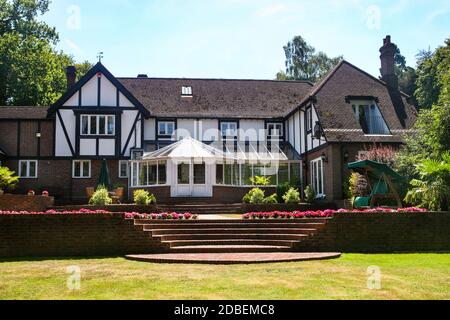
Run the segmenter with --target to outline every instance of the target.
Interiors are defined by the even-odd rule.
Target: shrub
[[[365,177],[359,173],[353,172],[350,177],[349,180],[349,192],[352,197],[359,197],[366,196],[368,193],[368,183]]]
[[[277,194],[273,194],[270,196],[265,198],[263,201],[264,204],[276,204],[278,203]]]
[[[316,194],[312,186],[308,185],[305,189],[305,201],[308,203],[312,203],[314,202],[316,198]]]
[[[107,189],[103,187],[99,187],[93,195],[89,201],[89,204],[94,205],[101,206],[108,205],[112,203],[112,199],[109,196],[108,191]]]
[[[140,189],[133,192],[134,203],[138,205],[147,205],[156,203],[156,198],[153,194],[149,194],[149,192],[145,190]]]
[[[19,179],[16,175],[15,177],[15,172],[10,170],[6,167],[1,167],[0,165],[0,190],[9,189],[13,189],[16,185]]]
[[[270,185],[271,181],[270,177],[258,176],[253,176],[255,177],[250,178],[251,183],[256,186],[266,186]]]
[[[296,204],[300,203],[300,194],[299,190],[294,188],[290,188],[283,197],[284,200],[286,204],[290,204],[294,203]]]
[[[259,204],[263,203],[265,196],[265,192],[262,190],[258,188],[255,188],[251,190],[250,201],[251,204]]]

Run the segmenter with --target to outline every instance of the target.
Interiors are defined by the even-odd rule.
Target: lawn
[[[122,258],[64,259],[9,261],[0,261],[0,299],[259,299],[450,299],[450,254],[382,254],[378,255],[346,254],[336,260],[237,266],[154,264],[129,261]],[[79,266],[81,270],[81,290],[71,291],[67,289],[66,283],[68,275],[65,270],[69,266]],[[368,266],[378,266],[382,273],[380,290],[368,290],[367,285],[367,270]]]

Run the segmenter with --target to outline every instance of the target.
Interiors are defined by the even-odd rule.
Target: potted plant
[[[125,191],[125,185],[122,183],[116,183],[114,186],[114,191],[116,195],[119,199],[123,199]]]
[[[42,192],[42,196],[47,197],[49,196],[49,192],[45,190]]]
[[[35,191],[31,189],[29,191],[28,189],[27,195],[30,196],[34,196],[35,195]]]
[[[15,187],[19,179],[16,175],[15,177],[15,172],[10,170],[6,167],[1,167],[0,165],[0,195],[4,194],[5,190],[7,189],[11,189]]]

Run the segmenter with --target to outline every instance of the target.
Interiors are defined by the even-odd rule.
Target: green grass
[[[9,261],[0,262],[0,299],[258,299],[450,299],[450,254],[382,254],[378,255],[344,254],[341,259],[309,262],[227,266],[207,265],[153,264],[130,261],[120,258],[64,259]],[[67,278],[66,267],[74,265],[81,267],[81,289],[77,291],[68,290],[66,284]],[[367,285],[367,270],[368,266],[379,266],[382,274],[381,290],[368,290]]]

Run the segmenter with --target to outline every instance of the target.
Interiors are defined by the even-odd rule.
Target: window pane
[[[252,185],[251,180],[252,176],[253,178],[252,169],[252,165],[248,163],[246,163],[242,168],[242,181],[243,185]]]
[[[81,122],[82,134],[85,135],[89,134],[88,127],[88,119],[90,119],[86,116],[82,116],[81,118]]]
[[[217,164],[216,167],[216,184],[220,185],[224,184],[223,169],[223,164]]]
[[[301,168],[301,164],[299,163],[292,163],[290,164],[291,168],[290,175],[290,179],[291,183],[296,184],[300,184]]]
[[[126,177],[128,176],[127,163],[128,162],[123,162],[120,162],[120,177]]]
[[[233,181],[233,185],[239,185],[240,183],[239,165],[239,164],[235,163],[237,164],[233,164]]]
[[[137,167],[138,169],[137,163],[132,163],[132,184],[133,186],[137,186],[138,184],[138,176]]]
[[[289,169],[288,164],[284,163],[280,163],[279,165],[278,174],[278,184],[283,184],[289,182]]]
[[[105,116],[99,116],[99,134],[102,135],[106,134],[106,121]]]
[[[234,165],[229,164],[225,164],[224,167],[224,177],[225,185],[231,185],[232,183],[232,166]]]
[[[206,182],[205,172],[206,168],[205,163],[201,163],[203,164],[194,164],[194,184],[205,184]]]
[[[82,176],[86,178],[88,178],[90,174],[89,175],[90,171],[90,162],[88,161],[84,161],[82,165],[82,172],[83,170]]]
[[[189,164],[179,164],[178,167],[178,183],[181,184],[189,184],[190,182],[189,176],[190,166]]]
[[[107,119],[108,119],[107,128],[107,134],[110,135],[114,135],[115,131],[115,117],[113,116],[108,116]]]
[[[22,161],[21,163],[20,161],[20,176],[22,177],[26,177],[27,175],[27,163],[26,161]]]
[[[36,171],[36,162],[34,161],[30,161],[29,164],[29,177],[35,177],[37,176]]]
[[[319,188],[319,194],[323,194],[324,193],[323,186],[323,179],[322,181],[323,173],[323,161],[319,161],[318,166],[318,172]]]
[[[75,161],[74,164],[74,177],[80,177],[81,175],[81,163],[79,161]]]
[[[148,184],[151,185],[156,185],[157,181],[157,167],[156,163],[154,164],[149,164],[149,177]]]
[[[163,162],[159,162],[158,167],[158,173],[159,177],[158,184],[162,185],[167,183],[166,179],[167,181],[166,174],[166,164],[163,160]]]
[[[92,135],[96,135],[97,133],[97,117],[95,116],[91,116],[90,119],[90,134]]]
[[[174,123],[168,123],[167,126],[167,130],[166,134],[168,135],[172,135],[174,132]]]
[[[139,168],[138,184],[139,186],[143,186],[147,185],[147,175],[148,167],[146,163],[140,163],[138,164]]]

